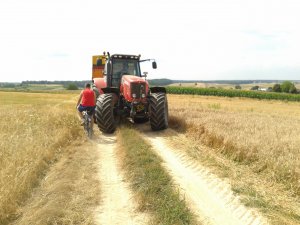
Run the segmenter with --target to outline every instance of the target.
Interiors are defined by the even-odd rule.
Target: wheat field
[[[211,97],[205,96],[169,95],[170,126],[185,133],[193,143],[190,148],[193,154],[199,150],[196,145],[204,144],[210,148],[199,153],[200,159],[213,155],[217,158],[214,163],[220,172],[230,179],[237,193],[248,195],[245,202],[256,207],[260,207],[264,210],[271,208],[270,218],[274,219],[274,224],[297,224],[297,222],[284,221],[288,217],[293,221],[299,221],[300,205],[300,104],[291,102],[260,100],[241,98]],[[251,198],[252,202],[247,200]]]
[[[29,198],[34,187],[38,186],[40,180],[53,162],[57,160],[58,156],[65,146],[81,135],[76,116],[74,102],[75,95],[63,94],[54,94],[46,93],[42,94],[26,93],[0,92],[0,97],[1,101],[0,108],[0,163],[1,167],[0,174],[0,224],[7,224],[17,217],[16,211],[28,197]]]
[[[291,187],[296,193],[300,193],[300,157],[300,104],[298,103],[275,101],[262,101],[247,99],[233,99],[216,97],[184,96],[170,95],[169,100],[171,113],[176,114],[179,118],[183,118],[189,125],[188,130],[198,136],[209,145],[217,148],[224,153],[230,155],[234,160],[248,162],[259,162],[257,166],[261,167],[261,170],[271,170],[275,172],[272,175],[274,179],[284,182],[293,183]]]
[[[13,220],[18,224],[46,224],[49,220],[54,219],[62,224],[79,221],[83,224],[90,224],[92,220],[87,211],[88,206],[97,205],[97,199],[93,196],[99,196],[99,186],[95,178],[96,168],[92,166],[94,158],[83,155],[72,147],[72,143],[84,140],[84,134],[76,116],[75,105],[78,93],[28,93],[0,92],[0,166],[0,224],[11,224]],[[272,224],[295,224],[299,221],[300,165],[300,104],[293,102],[256,100],[252,99],[200,96],[168,95],[171,127],[175,127],[189,137],[192,152],[198,151],[195,145],[203,143],[219,157],[217,162],[222,170],[227,169],[232,175],[228,175],[238,193],[248,191],[256,202],[264,207],[272,202],[273,212],[281,212],[275,217],[272,213],[269,217],[275,218],[280,222]],[[57,195],[52,193],[62,193],[59,197],[60,204],[66,207],[63,211],[57,205]],[[76,195],[76,199],[72,199],[72,194],[63,195],[65,188]],[[289,222],[283,223],[288,216],[296,223]],[[66,182],[62,182],[55,178],[61,175]],[[76,201],[76,210],[70,210],[75,204],[66,204]],[[221,164],[227,160],[231,161],[224,168]],[[203,153],[209,155],[209,152],[201,152],[200,157],[204,159]],[[81,188],[84,193],[76,194]],[[34,195],[43,197],[37,198],[30,198]],[[92,152],[93,146],[89,150],[84,152]],[[41,187],[42,191],[33,191]],[[33,210],[38,213],[32,215]],[[80,162],[80,171],[77,169]],[[244,165],[246,169],[239,167]],[[91,174],[87,178],[85,174]],[[45,175],[50,179],[44,179]],[[84,218],[90,218],[84,222]],[[27,206],[24,210],[25,201]],[[61,186],[66,183],[66,187]]]

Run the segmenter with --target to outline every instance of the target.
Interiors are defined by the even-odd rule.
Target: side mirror
[[[155,69],[157,68],[157,65],[155,61],[153,61],[152,64],[152,68]]]
[[[142,78],[143,77],[145,77],[146,78],[148,74],[148,72],[143,72]]]
[[[106,74],[107,75],[111,74],[111,68],[112,70],[111,66],[111,62],[110,61],[107,63]]]

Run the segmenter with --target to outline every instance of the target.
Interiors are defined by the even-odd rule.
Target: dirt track
[[[160,156],[163,160],[163,165],[170,174],[174,182],[179,188],[181,194],[195,215],[202,224],[243,225],[259,225],[267,223],[258,213],[247,209],[240,203],[238,197],[234,196],[230,188],[229,184],[223,181],[212,174],[205,168],[199,165],[195,162],[179,149],[173,149],[168,146],[166,142],[166,138],[169,134],[173,135],[175,131],[169,130],[161,132],[152,132],[147,124],[138,127],[144,137],[152,146],[156,154]],[[138,214],[135,210],[136,208],[127,184],[123,179],[122,173],[119,169],[116,154],[116,138],[113,136],[100,136],[99,151],[101,162],[99,163],[100,179],[102,184],[103,200],[96,217],[99,224],[146,224],[145,219],[147,216]]]
[[[99,177],[101,185],[101,189],[102,197],[101,205],[96,212],[96,219],[97,223],[102,225],[106,224],[110,225],[127,224],[145,224],[145,221],[147,221],[147,215],[136,212],[136,208],[135,203],[132,197],[131,191],[129,190],[128,185],[124,180],[123,175],[119,168],[119,165],[116,153],[117,149],[116,139],[115,135],[101,135],[101,137],[97,140],[98,144],[98,150],[100,155],[99,170]]]
[[[230,185],[210,173],[208,169],[198,164],[179,149],[172,149],[167,145],[165,136],[174,135],[174,132],[169,130],[157,133],[151,132],[150,129],[145,126],[141,126],[140,129],[143,130],[143,136],[153,147],[154,151],[163,159],[165,168],[169,171],[175,183],[178,185],[180,192],[187,202],[194,213],[198,216],[198,220],[205,224],[240,225],[251,225],[268,224],[256,212],[246,209],[233,194],[230,188]]]

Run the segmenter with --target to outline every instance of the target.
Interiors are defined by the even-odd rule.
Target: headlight
[[[136,94],[134,92],[132,95],[133,98],[136,98]]]

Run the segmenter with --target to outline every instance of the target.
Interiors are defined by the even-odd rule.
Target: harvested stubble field
[[[185,95],[169,95],[169,107],[171,118],[170,123],[172,127],[182,131],[193,140],[189,150],[190,154],[212,167],[221,175],[230,179],[235,192],[243,196],[243,200],[246,205],[259,208],[276,224],[298,224],[300,220],[300,147],[300,103],[239,98],[214,97]],[[204,143],[215,151],[200,151],[197,147],[197,143]]]

